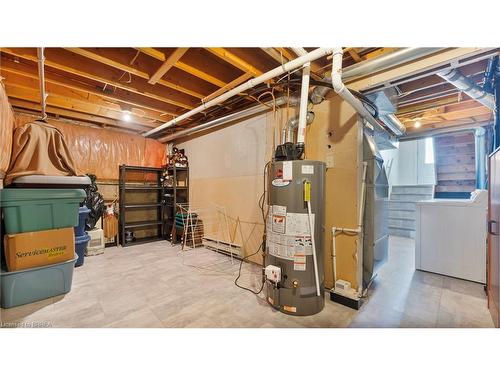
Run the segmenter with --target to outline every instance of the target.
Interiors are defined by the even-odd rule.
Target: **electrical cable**
[[[265,243],[266,223],[267,215],[264,210],[265,198],[267,191],[266,176],[267,170],[271,162],[269,160],[265,165],[263,173],[263,192],[259,199],[258,204],[262,215],[264,227],[264,237],[257,251],[253,253],[242,258],[240,261],[239,269],[237,278],[234,280],[234,284],[238,287],[242,289],[250,292],[258,296],[262,291],[264,287],[265,283],[264,279],[262,280],[262,284],[260,288],[257,292],[249,288],[242,286],[238,284],[238,280],[240,279],[243,262],[250,257],[258,254],[262,250],[265,254]]]
[[[238,277],[234,280],[234,284],[238,287],[242,289],[250,292],[256,295],[259,295],[262,291],[264,287],[265,283],[266,282],[262,282],[261,288],[257,291],[255,291],[249,288],[242,286],[238,284],[238,281],[241,276],[242,265],[243,265],[244,260],[260,252],[263,246],[263,241],[257,250],[257,251],[251,254],[246,256],[241,259],[239,268]]]

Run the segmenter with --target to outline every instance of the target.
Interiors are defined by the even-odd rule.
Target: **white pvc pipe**
[[[363,172],[362,183],[359,200],[360,204],[358,222],[358,228],[352,228],[332,227],[332,252],[333,274],[333,289],[335,289],[335,284],[337,280],[336,259],[336,238],[337,234],[344,233],[348,233],[357,234],[359,238],[363,233],[363,224],[364,214],[366,182],[367,162],[363,162]],[[357,247],[357,252],[356,256],[359,258],[358,256],[362,247],[361,241],[359,241]],[[362,287],[358,286],[358,291],[361,296],[362,291]],[[357,284],[362,285],[362,278],[360,283],[359,279]],[[357,272],[361,273],[360,271]]]
[[[305,64],[304,63],[302,77],[301,94],[300,101],[299,118],[299,122],[297,134],[297,144],[304,144],[305,142],[306,121],[308,102],[309,87],[310,75],[310,62]],[[307,54],[307,52],[304,48],[300,47],[292,47],[292,50],[299,56],[303,56]],[[289,141],[293,142],[293,139],[289,139]]]
[[[317,296],[321,296],[320,289],[319,278],[316,252],[315,237],[314,228],[312,218],[311,202],[308,199],[307,203],[309,227],[310,231],[312,248],[313,261],[315,278]]]
[[[39,76],[39,87],[41,98],[41,119],[42,121],[46,120],[47,116],[46,111],[46,94],[45,85],[44,64],[45,60],[44,53],[44,48],[42,47],[37,49],[38,64]]]
[[[309,94],[310,68],[310,62],[304,64],[302,77],[301,96],[299,114],[299,122],[297,134],[297,144],[305,144],[305,136],[307,121],[308,98]]]
[[[371,124],[374,130],[377,129],[384,131],[382,127],[369,111],[364,107],[360,100],[357,99],[347,88],[342,81],[342,62],[343,52],[342,48],[338,47],[333,50],[332,72],[331,74],[332,84],[334,91],[346,101],[364,118]]]
[[[244,83],[209,101],[149,131],[143,134],[145,136],[149,136],[167,128],[173,127],[181,121],[201,112],[206,109],[214,106],[234,96],[255,86],[265,82],[282,74],[300,67],[309,62],[330,54],[332,53],[333,49],[331,48],[319,48],[277,67],[255,78],[249,80]]]

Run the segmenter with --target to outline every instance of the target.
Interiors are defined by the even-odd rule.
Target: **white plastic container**
[[[103,230],[101,229],[96,229],[98,228],[92,230],[87,232],[87,233],[90,237],[85,255],[88,256],[98,255],[104,253],[105,248],[105,244]]]

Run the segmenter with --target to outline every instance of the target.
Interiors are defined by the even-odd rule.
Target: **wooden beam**
[[[64,48],[64,49],[79,55],[98,62],[121,70],[140,77],[146,79],[150,78],[149,74],[133,67],[129,65],[123,64],[105,57],[96,53],[87,50],[83,48]]]
[[[288,62],[289,60],[274,48],[261,48],[262,52],[263,51],[280,64],[283,64]]]
[[[47,113],[61,116],[65,118],[81,120],[83,121],[96,123],[117,128],[121,130],[133,131],[134,133],[146,131],[151,128],[142,125],[116,120],[100,116],[77,112],[65,109],[50,106],[46,106]],[[20,109],[39,112],[41,108],[40,104],[14,98],[9,98],[10,104],[14,107],[14,111],[19,112]],[[84,126],[89,126],[90,124],[82,124]]]
[[[347,48],[346,51],[348,52],[355,62],[359,62],[363,61],[363,58],[359,55],[355,49],[356,48]]]
[[[178,61],[174,66],[188,73],[208,82],[216,86],[221,87],[225,86],[226,84],[227,83],[219,79],[192,66],[180,61]]]
[[[175,67],[184,71],[190,74],[208,82],[216,86],[221,87],[225,86],[226,82],[221,81],[221,80],[206,73],[181,61],[177,61],[174,65]],[[147,54],[152,57],[156,58],[157,60],[165,62],[167,58],[164,53],[153,48],[136,48],[139,50]]]
[[[76,100],[84,100],[97,105],[123,113],[124,110],[128,110],[133,113],[137,114],[140,117],[163,122],[165,121],[165,117],[163,116],[161,111],[153,111],[141,108],[128,104],[125,106],[119,103],[111,97],[107,98],[94,94],[94,93],[77,89],[65,85],[61,85],[49,78],[45,80],[47,90],[47,94],[49,94]],[[30,76],[13,72],[2,67],[1,71],[6,83],[14,86],[27,87],[33,89],[37,88],[38,80],[38,76]]]
[[[152,84],[156,84],[180,59],[183,55],[187,52],[188,48],[177,48],[163,63],[160,67],[151,77],[148,82],[148,83]]]
[[[79,84],[74,80],[67,79],[61,76],[56,75],[50,72],[45,72],[45,81],[49,83],[88,94],[94,95],[110,101],[123,103],[133,108],[135,107],[145,112],[145,116],[149,118],[156,119],[160,118],[160,116],[168,115],[174,117],[178,114],[159,107],[155,107],[142,102],[134,101],[119,96],[107,94],[104,92],[89,85]],[[13,63],[9,60],[2,58],[0,61],[0,72],[5,72],[23,76],[38,80],[38,76],[37,72],[29,70],[29,67],[23,64],[19,64]],[[165,118],[161,116],[161,121],[165,120]]]
[[[82,48],[63,48],[69,51],[82,56],[93,60],[109,66],[113,67],[142,78],[148,80],[151,78],[148,73],[136,68],[118,62]],[[162,79],[158,79],[157,83],[162,85],[187,94],[193,96],[200,98],[204,96],[203,95],[194,91],[186,89],[179,85],[174,84],[168,81]]]
[[[80,68],[74,68],[68,65],[55,62],[46,56],[45,65],[58,70],[99,82],[131,92],[151,98],[186,109],[190,109],[194,108],[193,106],[174,100],[168,98],[155,92],[154,87],[148,84],[144,81],[144,85],[142,85],[138,82],[134,82],[135,86],[131,86],[105,77],[84,71]],[[37,57],[32,55],[18,52],[10,48],[0,48],[0,52],[25,59],[30,61],[37,62]],[[206,95],[196,94],[201,99]],[[187,95],[196,96],[191,94]]]
[[[109,118],[120,121],[122,120],[122,113],[121,109],[106,106],[85,100],[78,100],[70,98],[65,95],[60,95],[48,91],[47,104],[51,106],[70,110]],[[5,85],[7,94],[10,97],[35,102],[39,102],[39,89],[37,88],[26,87],[18,84],[6,83]],[[158,121],[148,120],[140,117],[135,114],[131,114],[131,123],[142,125],[149,128],[153,128],[158,125]]]
[[[225,61],[239,69],[244,72],[252,74],[252,76],[256,77],[264,73],[255,67],[224,48],[212,47],[214,48],[205,48],[210,52],[219,58]]]
[[[203,103],[213,99],[218,96],[224,93],[241,84],[249,79],[253,77],[253,75],[249,72],[247,72],[219,89],[202,99]]]
[[[279,47],[274,48],[284,57],[289,61],[295,59],[295,56],[287,50],[285,48]]]

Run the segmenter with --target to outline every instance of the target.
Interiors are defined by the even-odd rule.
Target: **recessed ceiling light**
[[[416,120],[418,121],[415,121],[414,126],[416,128],[420,128],[422,124],[421,124],[420,120]]]

